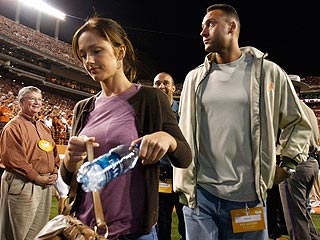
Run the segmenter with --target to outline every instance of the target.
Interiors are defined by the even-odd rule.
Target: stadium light
[[[41,0],[18,0],[22,3],[38,10],[45,13],[53,16],[61,20],[65,20],[66,16],[66,14],[57,9],[54,8],[43,1]]]

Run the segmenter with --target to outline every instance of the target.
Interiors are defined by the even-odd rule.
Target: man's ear
[[[230,24],[229,29],[229,33],[231,33],[235,31],[237,26],[235,21],[231,21]]]
[[[172,92],[175,92],[176,88],[176,86],[174,84],[172,87]]]

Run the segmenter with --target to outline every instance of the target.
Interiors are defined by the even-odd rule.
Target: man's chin
[[[204,50],[209,53],[209,52],[213,52],[213,48],[212,50],[210,45],[204,45]]]

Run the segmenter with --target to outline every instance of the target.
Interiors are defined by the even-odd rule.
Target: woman
[[[6,169],[1,179],[0,232],[0,239],[7,240],[33,240],[38,233],[49,219],[52,197],[52,186],[56,183],[59,165],[60,160],[56,145],[52,137],[49,129],[37,118],[42,106],[42,97],[41,90],[32,86],[22,87],[18,94],[18,98],[21,109],[17,116],[10,120],[3,129],[0,140],[0,158]]]
[[[167,152],[174,166],[184,168],[188,166],[191,160],[191,151],[180,130],[166,95],[156,88],[143,86],[131,82],[136,78],[135,59],[135,54],[131,43],[122,27],[114,20],[102,18],[92,18],[79,28],[73,37],[72,46],[74,54],[82,63],[84,67],[93,80],[100,83],[102,91],[96,95],[78,102],[74,109],[71,134],[61,169],[61,174],[65,182],[69,184],[77,162],[84,159],[86,155],[85,142],[89,140],[94,142],[95,152],[95,158],[105,153],[111,148],[121,144],[135,145],[140,142],[139,161],[134,169],[108,183],[100,192],[105,217],[109,230],[108,239],[157,239],[155,227],[158,217],[158,195],[159,161]],[[83,192],[79,187],[74,209],[78,218],[86,224],[94,228],[95,220],[92,202],[92,194]]]

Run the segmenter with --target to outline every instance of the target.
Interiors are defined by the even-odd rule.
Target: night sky
[[[241,23],[240,46],[253,46],[264,52],[268,52],[268,58],[278,64],[289,74],[297,74],[302,77],[311,76],[320,76],[319,58],[320,54],[319,39],[319,14],[314,2],[305,1],[284,6],[285,2],[277,1],[237,1],[173,0],[150,1],[132,0],[47,0],[45,1],[68,15],[65,22],[60,23],[59,39],[66,42],[71,43],[72,35],[85,19],[96,14],[103,17],[112,18],[117,21],[124,27],[136,50],[141,64],[141,78],[152,79],[160,71],[165,71],[171,74],[177,82],[183,82],[187,72],[202,63],[206,54],[199,34],[201,30],[201,23],[206,11],[206,7],[214,3],[227,3],[232,5],[237,9]],[[35,29],[37,12],[33,9],[22,5],[20,19],[20,23]],[[15,16],[16,0],[0,0],[0,14],[14,20]],[[54,37],[55,20],[50,16],[42,15],[40,31]]]

